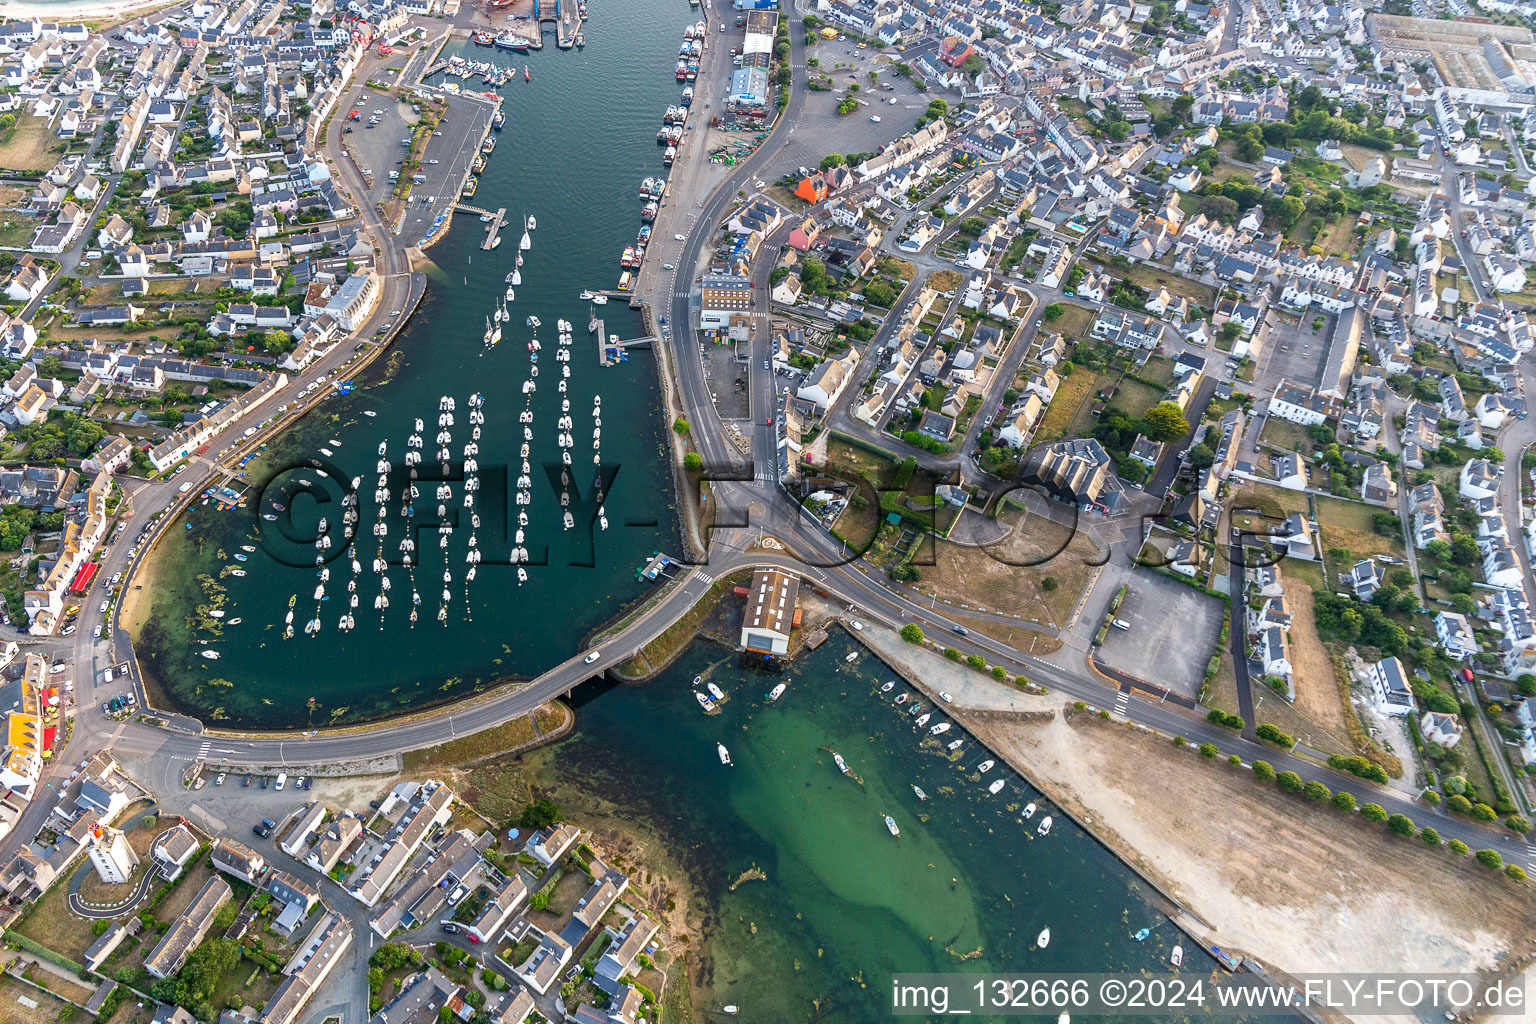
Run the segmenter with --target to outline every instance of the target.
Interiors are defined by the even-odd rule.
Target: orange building
[[[803,179],[796,188],[794,194],[812,204],[819,202],[827,198],[828,188],[825,177],[821,172],[816,172]]]

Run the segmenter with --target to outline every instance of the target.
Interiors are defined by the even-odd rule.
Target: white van
[[[276,776],[275,786],[275,790],[280,791],[284,788],[287,778],[286,773],[280,773]]]
[[[1130,630],[1130,624],[1120,619],[1114,619],[1112,622],[1113,627],[1122,630]]]
[[[183,482],[178,489],[178,493],[186,493],[190,490],[192,486],[190,482]]]

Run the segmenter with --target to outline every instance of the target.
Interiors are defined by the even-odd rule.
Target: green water
[[[1148,903],[1142,886],[1112,855],[1001,764],[975,780],[970,777],[987,754],[969,737],[955,763],[893,702],[904,686],[882,695],[877,687],[893,675],[866,655],[850,666],[842,658],[853,645],[837,639],[795,663],[786,693],[773,705],[762,699],[775,680],[739,670],[732,654],[698,643],[665,675],[644,686],[590,685],[576,694],[578,722],[572,737],[529,758],[532,777],[567,802],[640,824],[662,836],[707,909],[705,983],[695,1005],[708,1010],[735,1003],[753,1020],[887,1021],[892,972],[1167,971],[1171,947],[1183,941],[1186,973],[1207,974],[1213,963]],[[731,697],[717,716],[704,715],[689,692],[697,673]],[[863,785],[841,775],[825,747],[842,754]],[[755,864],[768,877],[727,888]],[[1021,822],[1022,808],[1033,800],[1041,806],[1028,826]],[[1037,839],[1034,826],[1054,812],[1053,830]],[[1048,948],[1035,949],[1036,936],[1048,925],[1053,934]],[[728,746],[735,767],[722,767],[715,747]],[[893,839],[882,820],[889,813],[902,833]],[[986,785],[1007,778],[1005,790],[989,796]],[[1145,926],[1153,933],[1139,944],[1131,936]],[[910,787],[916,782],[930,798],[921,802]]]
[[[633,572],[655,550],[677,551],[673,497],[664,459],[659,387],[651,354],[641,349],[619,367],[599,368],[581,290],[615,285],[618,255],[640,229],[638,183],[664,171],[654,136],[664,110],[680,96],[672,71],[683,29],[698,17],[686,4],[612,0],[595,11],[585,51],[514,55],[533,72],[504,86],[508,119],[473,203],[539,219],[502,345],[486,355],[481,338],[517,252],[517,229],[495,253],[480,252],[481,224],[463,215],[447,239],[433,248],[430,295],[388,355],[357,376],[358,392],[327,401],[247,468],[251,484],[330,448],[343,477],[362,476],[361,574],[352,633],[337,630],[348,599],[349,560],[332,562],[326,602],[312,600],[317,581],[310,551],[290,545],[299,569],[266,558],[257,530],[273,528],[250,512],[196,506],[155,555],[153,605],[135,644],[147,677],[169,705],[215,722],[262,727],[317,725],[416,709],[507,677],[532,676],[573,654],[582,636],[647,591]],[[466,400],[473,391],[487,396],[480,454],[483,505],[490,501],[498,462],[518,475],[529,313],[544,321],[531,456],[534,485],[526,547],[549,565],[533,567],[520,587],[510,566],[488,564],[512,545],[505,529],[495,538],[488,515],[478,537],[487,555],[465,597],[467,528],[455,532],[445,556],[434,533],[418,535],[419,623],[408,623],[412,581],[403,568],[391,568],[390,608],[381,615],[372,605],[383,592],[371,565],[379,547],[371,532],[378,443],[399,461],[416,417],[424,420],[424,469],[434,464],[440,395],[456,397],[453,458],[470,439]],[[574,324],[569,390],[574,478],[578,529],[562,529],[557,484],[550,484],[542,463],[559,473],[556,320]],[[617,474],[606,495],[607,531],[579,528],[591,520],[593,395],[602,395],[602,463]],[[340,505],[321,506],[289,489],[295,533],[312,535],[320,516],[338,528]],[[637,317],[621,302],[599,307],[610,333],[629,338],[641,333]],[[213,596],[197,582],[206,573],[223,588],[224,625],[193,614]],[[396,557],[403,532],[396,490],[385,550]],[[447,627],[436,622],[444,566],[453,574]],[[470,58],[514,63],[513,56],[462,44]],[[437,502],[424,488],[416,512],[435,515]],[[280,638],[293,594],[295,637]],[[320,632],[311,638],[302,631],[319,607]],[[240,566],[233,557],[246,544],[259,548]],[[457,488],[448,507],[464,512]],[[217,662],[199,657],[206,648],[220,652]]]

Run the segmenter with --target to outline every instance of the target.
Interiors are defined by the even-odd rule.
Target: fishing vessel
[[[715,683],[711,682],[707,684],[707,688],[712,698],[717,701],[723,701],[725,698],[725,694]]]
[[[697,691],[693,691],[697,700],[703,709],[707,711],[711,709],[713,705],[709,697],[703,693]]]
[[[770,702],[776,701],[783,693],[787,687],[787,683],[778,683],[767,695],[765,699]]]
[[[887,829],[893,837],[899,837],[900,833],[899,828],[893,818],[885,814],[884,819]]]
[[[723,743],[717,743],[717,750],[721,763],[726,766],[732,766],[733,763],[728,750]]]

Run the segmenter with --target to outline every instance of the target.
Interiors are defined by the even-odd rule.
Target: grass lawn
[[[851,500],[834,523],[834,532],[852,546],[862,548],[872,543],[880,523],[880,508],[869,500],[855,501]]]
[[[47,171],[56,161],[55,154],[64,152],[64,145],[51,134],[46,119],[32,116],[20,116],[13,128],[0,134],[0,165],[12,171]]]
[[[270,997],[282,979],[281,974],[269,973],[265,966],[253,962],[242,957],[232,970],[221,976],[210,1000],[211,1005],[219,1007],[237,1005],[263,1006]]]
[[[1310,454],[1313,449],[1313,443],[1305,426],[1272,416],[1267,418],[1260,436],[1261,441],[1274,445],[1288,452],[1299,451],[1304,455]]]
[[[1188,280],[1165,268],[1144,263],[1133,266],[1126,278],[1155,295],[1159,287],[1166,288],[1170,293],[1183,296],[1191,301],[1208,309],[1213,307],[1216,293],[1212,287]]]
[[[0,977],[0,1019],[9,1024],[54,1024],[83,1016],[80,1010],[64,1001],[42,993],[21,981],[6,977]]]
[[[21,934],[77,962],[81,961],[84,953],[95,940],[92,930],[92,922],[77,916],[67,906],[68,875],[61,877],[37,900],[24,918],[12,928]]]
[[[1013,528],[1001,542],[985,549],[940,542],[934,552],[935,564],[924,567],[918,591],[956,605],[965,604],[972,608],[1019,615],[1058,625],[1065,624],[1094,571],[1092,563],[1100,561],[1097,547],[1085,534],[1012,508],[1000,517]],[[1045,590],[1044,580],[1054,579],[1055,590]]]
[[[1271,485],[1252,483],[1239,488],[1230,500],[1233,526],[1258,533],[1266,532],[1279,521],[1293,512],[1309,515],[1307,494]],[[1259,509],[1259,514],[1251,515],[1237,511],[1238,509]]]
[[[1359,217],[1354,215],[1342,214],[1334,222],[1326,227],[1318,239],[1318,243],[1326,253],[1342,256],[1352,256],[1358,247],[1353,232]]]
[[[468,765],[494,756],[534,740],[539,735],[529,715],[523,715],[501,725],[439,746],[405,753],[403,757],[405,771],[419,771],[448,766]],[[540,728],[546,731],[558,728],[571,713],[562,704],[541,707]]]
[[[1098,374],[1079,367],[1069,376],[1061,380],[1059,387],[1043,415],[1035,435],[1037,443],[1054,440],[1062,436],[1076,415],[1078,410],[1095,392],[1098,380]]]
[[[1068,338],[1080,339],[1085,336],[1098,315],[1093,309],[1072,303],[1056,303],[1062,308],[1062,314],[1056,318],[1043,321],[1043,326],[1046,330],[1059,333]]]
[[[899,466],[899,460],[885,454],[851,444],[835,436],[828,440],[826,469],[828,474],[851,479],[862,478],[876,488],[888,487],[892,484]]]
[[[0,223],[0,246],[23,247],[29,243],[39,221],[31,217],[8,211],[7,215]]]
[[[1137,375],[1143,379],[1161,387],[1166,388],[1172,385],[1174,377],[1174,361],[1166,356],[1151,355]]]
[[[1387,510],[1357,502],[1333,498],[1318,497],[1317,501],[1318,519],[1326,549],[1343,548],[1349,551],[1353,561],[1373,554],[1388,554],[1400,557],[1405,553],[1401,535],[1388,537],[1375,532],[1372,523],[1372,515]]]
[[[969,629],[1005,643],[1014,649],[1031,655],[1041,655],[1055,652],[1061,648],[1062,642],[1056,637],[1023,626],[1011,625],[950,611],[949,616]]]
[[[1117,409],[1132,417],[1140,417],[1164,398],[1164,391],[1142,382],[1127,377],[1122,380],[1109,404],[1112,408]]]
[[[1316,226],[1317,217],[1313,215],[1303,215],[1285,234],[1286,241],[1292,244],[1305,246],[1310,245]]]

